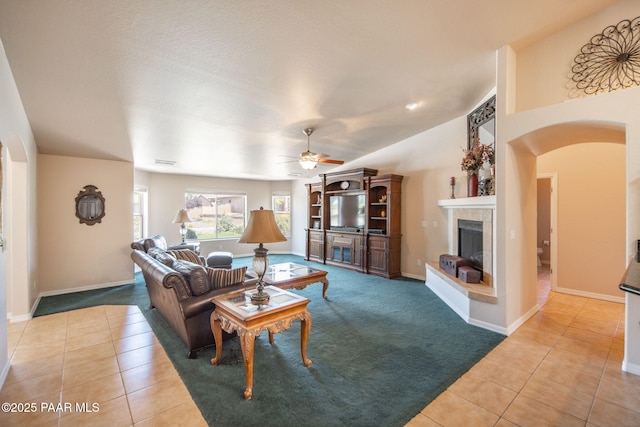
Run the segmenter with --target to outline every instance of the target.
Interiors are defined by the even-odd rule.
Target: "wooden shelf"
[[[393,278],[400,276],[401,226],[401,186],[403,177],[398,175],[378,175],[376,170],[363,168],[320,175],[322,181],[306,185],[308,189],[308,222],[312,225],[319,220],[319,228],[310,228],[307,233],[306,259],[328,264],[337,265],[363,272]],[[329,207],[328,202],[331,195],[365,194],[367,203],[365,207],[365,224],[359,228],[360,232],[330,229]],[[348,188],[341,187],[344,182],[349,183]]]

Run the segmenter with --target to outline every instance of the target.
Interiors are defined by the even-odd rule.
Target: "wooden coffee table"
[[[255,306],[250,303],[249,294],[256,291],[239,291],[231,292],[214,297],[211,302],[217,306],[211,315],[210,320],[216,347],[216,355],[211,361],[211,365],[217,365],[221,359],[223,342],[222,337],[222,330],[231,333],[236,331],[239,337],[245,365],[246,383],[244,394],[244,399],[251,399],[253,384],[253,366],[254,344],[255,339],[264,330],[268,330],[270,344],[274,342],[273,334],[278,333],[290,328],[294,320],[301,320],[301,353],[303,362],[306,367],[311,367],[312,361],[306,356],[306,345],[308,340],[312,319],[306,307],[310,300],[294,293],[272,286],[266,286],[264,290],[270,294],[269,304],[265,306]]]
[[[326,271],[291,262],[270,265],[262,280],[267,284],[275,286],[281,289],[289,289],[294,288],[300,290],[313,283],[319,282],[323,283],[322,297],[327,300],[326,292],[329,285]],[[257,284],[257,275],[251,270],[246,272],[245,285],[250,286]]]

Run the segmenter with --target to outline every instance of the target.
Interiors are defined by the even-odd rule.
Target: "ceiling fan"
[[[314,130],[313,128],[307,128],[303,131],[307,136],[307,151],[301,153],[300,157],[297,160],[304,170],[310,170],[314,169],[317,165],[317,163],[327,163],[332,164],[341,165],[345,162],[342,160],[334,160],[326,158],[327,156],[322,154],[318,154],[310,151],[310,136]]]

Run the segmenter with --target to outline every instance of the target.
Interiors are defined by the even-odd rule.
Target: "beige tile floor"
[[[541,310],[499,345],[408,423],[408,427],[429,426],[614,426],[640,426],[640,377],[622,371],[624,328],[624,305],[610,302],[557,293],[549,290],[548,278],[543,270],[538,283],[538,297]]]
[[[622,372],[620,368],[623,355],[624,305],[550,292],[543,275],[538,291],[541,310],[484,358],[406,425],[411,427],[420,426],[640,426],[640,377]],[[29,321],[9,325],[8,336],[11,367],[0,393],[0,402],[13,402],[36,410],[29,413],[0,413],[0,426],[79,426],[182,425],[207,426],[200,413],[140,311],[136,306],[101,306],[35,318]]]
[[[0,402],[16,403],[13,408],[21,413],[0,412],[0,426],[163,426],[167,425],[200,426],[207,425],[163,349],[155,337],[144,317],[136,306],[101,306],[34,318],[27,322],[13,323],[8,326],[9,354],[11,358],[11,367],[0,393]]]

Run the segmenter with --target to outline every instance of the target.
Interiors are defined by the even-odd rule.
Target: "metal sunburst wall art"
[[[614,26],[609,26],[603,30],[601,34],[594,35],[589,42],[582,47],[580,52],[574,59],[572,79],[578,89],[583,91],[588,95],[596,94],[640,85],[640,16],[632,20],[623,20]]]

